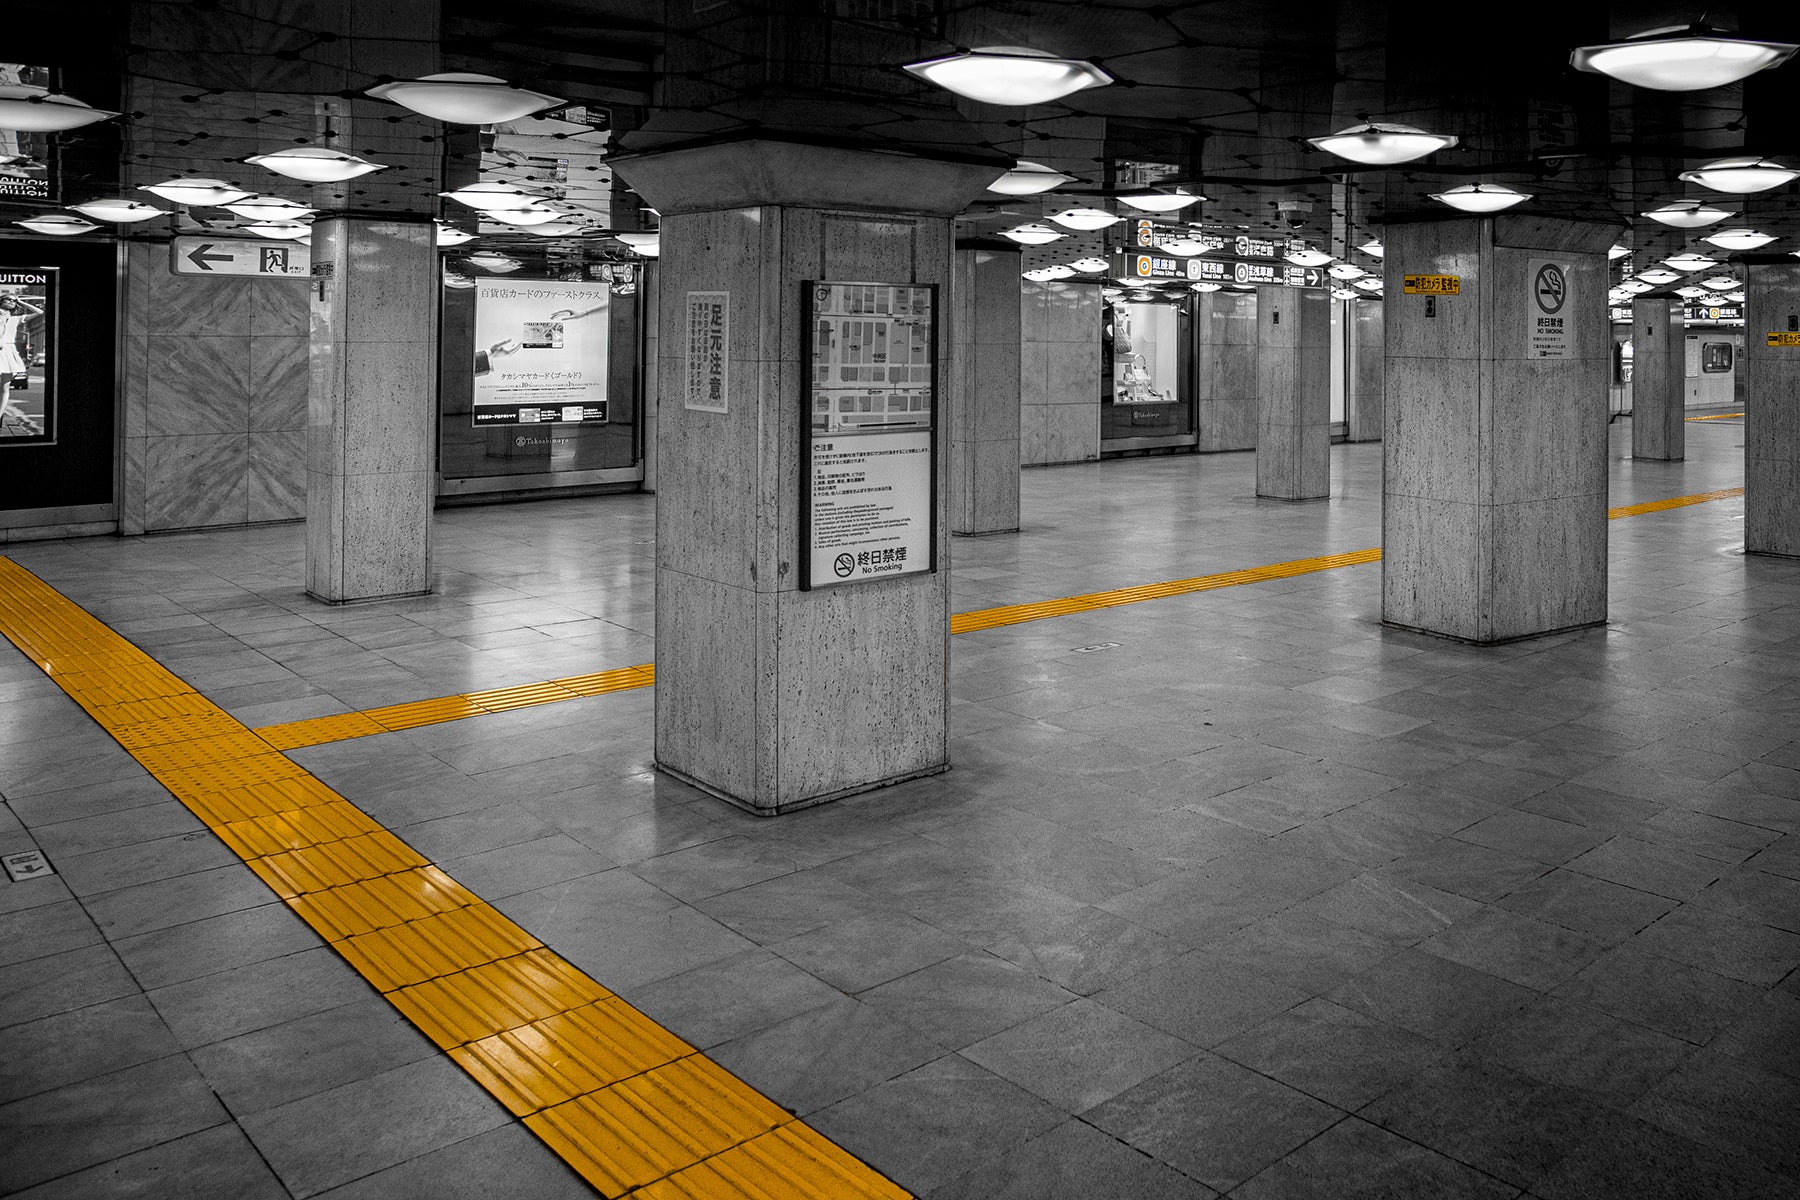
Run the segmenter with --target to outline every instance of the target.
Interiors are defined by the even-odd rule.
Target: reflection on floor
[[[953,772],[776,820],[753,819],[650,771],[650,692],[621,692],[292,751],[292,756],[545,943],[903,1185],[932,1197],[1791,1195],[1800,1155],[1800,563],[1741,556],[1742,501],[1722,500],[1614,522],[1609,627],[1479,651],[1378,626],[1378,566],[1366,565],[976,632],[953,641]],[[589,1195],[583,1183],[378,997],[34,667],[0,648],[0,850],[43,848],[61,874],[0,888],[0,1191],[50,1196],[178,1193],[199,1196]],[[625,497],[441,513],[438,593],[421,600],[334,611],[302,598],[298,528],[21,546],[7,551],[246,723],[260,726],[651,661],[651,499]],[[1336,449],[1334,498],[1319,505],[1256,502],[1250,455],[1145,459],[1026,473],[1024,535],[955,543],[954,605],[959,612],[1359,550],[1379,542],[1379,446]],[[1739,485],[1742,428],[1715,421],[1690,430],[1685,464],[1631,462],[1627,426],[1613,431],[1615,506]]]

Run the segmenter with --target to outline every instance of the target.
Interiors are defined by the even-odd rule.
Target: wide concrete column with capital
[[[1330,301],[1325,290],[1262,286],[1257,288],[1257,407],[1256,490],[1259,497],[1292,500],[1326,499],[1330,491]]]
[[[1607,384],[1611,347],[1606,308],[1606,252],[1619,231],[1611,226],[1531,216],[1501,216],[1388,226],[1386,231],[1383,618],[1386,623],[1478,643],[1499,642],[1604,622],[1607,610]],[[1455,276],[1457,295],[1404,294],[1403,276]]]
[[[958,535],[980,535],[1015,531],[1020,527],[1021,323],[1021,257],[1018,250],[977,245],[958,249],[950,297],[955,376],[946,407],[951,483],[947,499],[951,532]]]
[[[1637,297],[1632,304],[1632,458],[1678,462],[1685,458],[1685,331],[1682,299]]]
[[[751,139],[645,153],[615,160],[619,173],[661,214],[656,630],[656,760],[659,767],[758,814],[776,814],[948,768],[949,450],[944,421],[954,410],[953,239],[951,217],[1003,169],[978,156],[962,162],[791,141]],[[931,520],[937,570],[800,590],[808,480],[803,465],[811,402],[804,296],[815,281],[937,285],[938,296],[936,500]],[[689,296],[724,297],[724,394],[695,396],[690,386]]]
[[[306,590],[314,598],[335,604],[427,593],[431,582],[430,522],[434,491],[433,431],[436,400],[438,265],[432,220],[326,214],[314,220],[312,255],[315,275],[309,358],[308,456]]]
[[[1747,268],[1745,343],[1746,396],[1745,415],[1745,551],[1757,554],[1800,556],[1800,344],[1790,344],[1800,340],[1800,263],[1750,263]]]

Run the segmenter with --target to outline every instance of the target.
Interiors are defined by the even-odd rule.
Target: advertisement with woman
[[[55,442],[54,343],[56,268],[0,267],[0,447]]]

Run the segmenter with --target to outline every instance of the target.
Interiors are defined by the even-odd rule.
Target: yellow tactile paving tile
[[[613,997],[609,991],[568,962],[547,949],[537,949],[481,965],[391,992],[388,999],[442,1048],[449,1049]]]
[[[908,1200],[911,1194],[851,1156],[797,1119],[633,1192],[634,1200],[719,1200],[726,1197],[742,1200]]]
[[[340,800],[298,810],[213,825],[213,830],[235,853],[248,860],[382,831],[380,824],[349,803]]]
[[[629,667],[562,678],[550,681],[580,696],[593,696],[654,685],[654,664],[643,664]]]
[[[262,727],[255,731],[274,748],[282,751],[387,732],[386,728],[362,712],[336,715]]]
[[[554,683],[546,682],[480,691],[464,694],[463,699],[490,713],[572,698],[577,694]]]
[[[135,751],[141,748],[167,745],[220,736],[244,733],[244,727],[234,719],[216,710],[127,721],[119,718],[129,715],[109,712],[104,722],[118,741],[127,748]]]
[[[336,941],[333,946],[378,990],[384,993],[539,948],[543,944],[488,905],[480,902],[432,916]]]
[[[180,795],[184,792],[223,792],[298,779],[306,775],[305,770],[282,755],[267,748],[265,743],[263,753],[219,762],[206,762],[185,766],[173,766],[157,771],[158,778]]]
[[[310,846],[252,859],[249,865],[284,900],[430,866],[429,862],[392,833],[382,830],[365,835]]]
[[[1696,416],[1683,418],[1687,421],[1695,422],[1724,420],[1744,417],[1745,413],[1732,413]]]
[[[624,1001],[615,997],[551,1016],[451,1049],[452,1057],[517,1116],[527,1115],[650,1071],[696,1053],[696,1049],[658,1025]]]
[[[786,1112],[701,1056],[691,1056],[523,1118],[526,1124],[604,1195],[616,1196],[655,1181],[793,1120]]]
[[[1724,499],[1744,496],[1744,488],[1736,487],[1614,508],[1608,510],[1609,520],[1664,511]]]
[[[363,714],[388,731],[396,731],[455,720],[482,714],[488,711],[460,696],[443,697],[367,710]]]
[[[451,912],[478,903],[478,898],[434,865],[360,881],[323,891],[303,894],[287,899],[290,906],[328,940],[335,942]]]
[[[210,787],[204,780],[195,782],[175,779],[172,775],[160,776],[159,781],[211,826],[277,815],[342,801],[341,796],[310,775],[302,775],[253,786]]]

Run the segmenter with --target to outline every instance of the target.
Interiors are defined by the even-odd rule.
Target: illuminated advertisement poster
[[[57,268],[0,267],[0,447],[55,442],[56,310]]]
[[[935,446],[935,292],[930,285],[813,283],[807,286],[809,418],[805,435],[803,588],[860,582],[934,570]]]
[[[608,287],[605,282],[477,280],[472,421],[475,426],[549,424],[606,424],[608,417]]]
[[[0,128],[0,201],[53,201],[52,190],[47,162],[49,134]],[[52,86],[51,73],[47,68],[0,62],[0,86],[22,84],[48,88]]]

